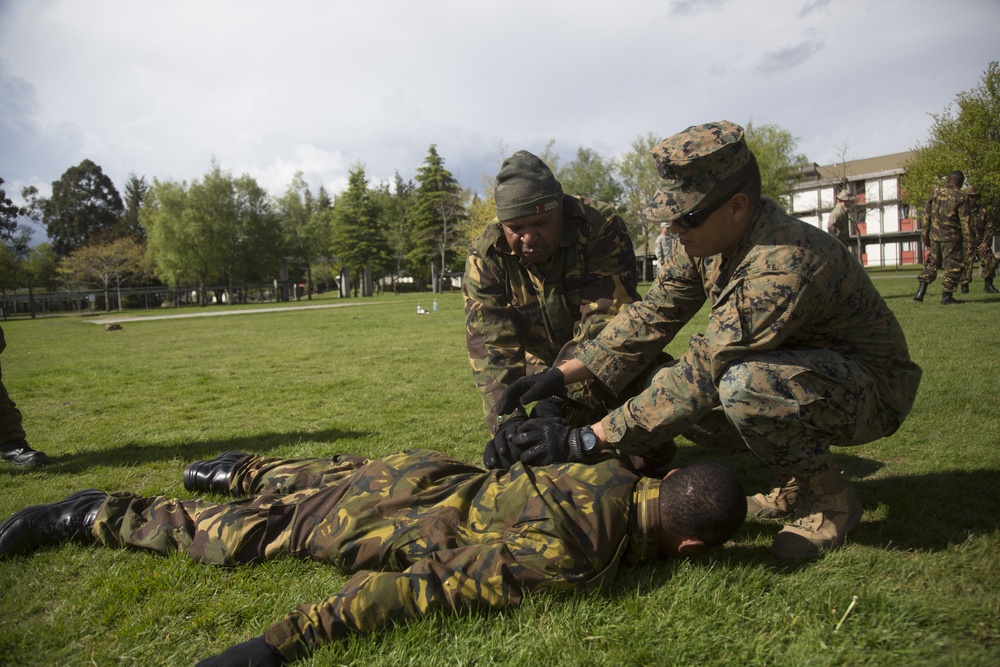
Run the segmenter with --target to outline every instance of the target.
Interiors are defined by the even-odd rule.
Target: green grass
[[[1000,664],[1000,330],[1000,299],[985,295],[978,279],[965,307],[941,307],[937,282],[924,304],[912,302],[913,274],[883,273],[875,280],[908,333],[912,356],[925,368],[920,394],[910,418],[892,438],[837,452],[839,464],[853,476],[866,514],[844,548],[816,562],[790,568],[773,559],[766,550],[780,523],[749,521],[731,544],[704,559],[624,569],[602,596],[583,597],[534,596],[521,608],[498,614],[438,615],[324,650],[305,665],[469,665],[989,665]],[[325,455],[343,450],[375,456],[411,447],[430,447],[478,462],[487,434],[465,354],[461,298],[454,293],[441,296],[439,313],[417,317],[416,302],[429,307],[431,294],[377,297],[360,307],[123,323],[123,331],[106,331],[86,316],[4,322],[8,348],[0,358],[5,383],[24,414],[30,442],[58,460],[44,471],[23,471],[0,465],[0,517],[85,487],[185,496],[180,473],[186,464],[231,448],[280,455]],[[199,566],[178,555],[166,558],[136,552],[68,545],[0,563],[0,665],[184,665],[257,634],[298,604],[324,599],[347,579],[329,566],[287,559],[235,570]],[[719,458],[741,473],[749,490],[762,488],[771,474],[747,457]],[[686,443],[678,451],[680,464],[711,454]],[[669,349],[678,354],[696,322]]]

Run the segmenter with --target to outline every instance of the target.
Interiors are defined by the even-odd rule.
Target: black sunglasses
[[[674,220],[673,223],[684,229],[688,230],[696,228],[702,225],[708,218],[713,213],[720,208],[726,203],[736,194],[741,191],[746,182],[741,183],[716,202],[707,208],[687,213]]]

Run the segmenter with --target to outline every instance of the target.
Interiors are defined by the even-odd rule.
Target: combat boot
[[[792,517],[792,522],[786,525],[775,538],[771,551],[781,559],[811,558],[819,555],[821,551],[837,549],[842,544],[847,535],[860,521],[863,511],[852,485],[838,470],[832,468],[826,472],[800,481],[799,505]]]
[[[942,292],[941,304],[945,305],[956,304],[960,304],[965,303],[953,297],[953,292]]]
[[[790,516],[798,506],[799,496],[799,487],[795,477],[782,476],[774,481],[774,487],[768,494],[760,493],[753,496],[747,496],[748,516],[752,517],[774,519],[781,519]]]
[[[927,289],[927,283],[921,281],[918,285],[918,289],[914,297],[914,301],[922,302],[926,293]]]
[[[53,461],[43,452],[35,450],[29,446],[24,439],[19,439],[5,444],[0,451],[0,458],[5,461],[19,467],[32,467],[49,464]]]
[[[985,281],[984,287],[984,291],[987,293],[994,294],[999,293],[997,289],[993,284],[993,280],[991,279]]]
[[[963,294],[968,294],[969,292],[969,285],[967,284],[964,284],[960,285],[960,293]]]
[[[97,513],[107,499],[107,494],[95,489],[77,491],[58,503],[31,506],[12,515],[0,525],[0,558],[31,551],[40,547],[50,546],[69,541],[92,543],[96,540],[92,532]]]
[[[214,459],[194,462],[186,467],[183,472],[183,483],[185,488],[191,491],[210,492],[216,492],[230,494],[230,484],[232,473],[237,462],[249,454],[236,451],[227,451]]]

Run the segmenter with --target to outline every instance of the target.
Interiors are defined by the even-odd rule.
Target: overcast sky
[[[482,190],[483,174],[495,174],[503,147],[541,152],[550,138],[564,162],[582,145],[610,158],[627,151],[634,139],[649,132],[664,138],[690,125],[717,120],[778,124],[798,138],[798,151],[819,164],[837,162],[845,146],[848,160],[906,151],[925,141],[933,118],[979,82],[990,60],[1000,60],[1000,0],[505,0],[326,0],[172,0],[163,3],[128,0],[0,0],[0,177],[16,202],[22,185],[35,184],[45,196],[66,169],[89,157],[123,190],[130,171],[151,179],[193,180],[204,175],[214,155],[224,170],[253,176],[273,195],[281,195],[299,169],[314,193],[321,183],[333,195],[343,190],[352,164],[363,163],[370,181],[413,178],[432,143],[463,186]]]

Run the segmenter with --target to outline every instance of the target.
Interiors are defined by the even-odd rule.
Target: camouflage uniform
[[[371,461],[347,454],[328,459],[281,459],[250,455],[238,461],[229,486],[234,495],[251,495],[249,500],[225,503],[112,494],[97,515],[93,533],[104,545],[136,547],[166,554],[176,549],[203,563],[231,566],[284,556],[327,562],[357,575],[323,602],[301,606],[267,628],[265,640],[291,662],[354,632],[368,632],[436,610],[495,609],[518,605],[527,591],[544,590],[591,592],[612,576],[622,562],[645,563],[658,556],[659,480],[637,477],[611,456],[593,465],[567,464],[528,469],[516,463],[509,472],[484,471],[434,451],[416,450]]]
[[[670,260],[672,253],[673,244],[669,234],[661,234],[656,237],[655,251],[659,266],[659,271],[663,271]]]
[[[929,250],[923,270],[917,278],[920,283],[929,284],[935,280],[939,269],[943,268],[944,272],[942,291],[950,293],[955,292],[964,271],[965,259],[971,237],[969,200],[966,194],[954,187],[936,188],[926,205],[924,226],[922,230],[922,242]]]
[[[470,248],[463,284],[467,318],[467,343],[476,386],[482,391],[487,424],[494,435],[498,426],[497,404],[505,388],[520,377],[546,370],[558,361],[570,358],[580,342],[596,336],[621,307],[638,299],[635,274],[636,264],[632,243],[621,217],[612,206],[594,200],[567,195],[563,196],[564,222],[560,246],[545,268],[522,260],[510,250],[499,221],[495,219]],[[569,388],[568,397],[595,418],[604,413],[605,392],[590,383]]]
[[[26,439],[26,435],[22,425],[22,415],[14,402],[10,397],[2,381],[2,371],[0,371],[0,447],[8,443]],[[6,343],[2,328],[0,328],[0,353],[6,348]]]
[[[847,248],[827,234],[785,214],[774,201],[764,198],[742,241],[727,260],[718,255],[694,260],[678,246],[670,270],[660,275],[642,302],[631,305],[594,340],[580,346],[576,357],[616,394],[645,372],[647,388],[601,421],[609,441],[626,454],[643,454],[678,433],[702,444],[736,450],[745,447],[766,463],[797,478],[822,473],[832,466],[829,446],[861,444],[894,433],[913,404],[922,371],[909,358],[904,332],[865,272]],[[691,337],[688,351],[680,359],[646,372],[655,356],[699,310],[708,298],[711,308],[707,330]]]
[[[970,226],[973,230],[973,252],[979,255],[981,277],[988,283],[996,277],[998,262],[993,253],[993,237],[1000,233],[1000,220],[995,216],[990,217],[990,212],[985,206],[979,206],[977,211],[971,216],[972,222]],[[968,274],[971,282],[972,264],[970,260],[967,265]],[[984,243],[986,246],[986,250],[979,249]],[[970,252],[970,257],[974,256]]]

